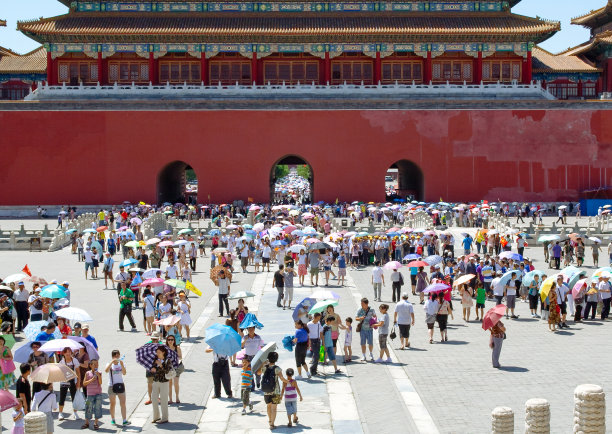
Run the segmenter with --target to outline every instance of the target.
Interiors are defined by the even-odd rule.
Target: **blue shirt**
[[[346,268],[346,260],[344,255],[342,255],[338,257],[338,268]]]
[[[84,338],[89,341],[93,345],[96,350],[98,349],[98,346],[96,341],[94,337],[90,335]]]
[[[56,337],[52,334],[49,334],[43,331],[44,332],[39,333],[34,340],[35,341],[41,342],[45,342],[56,339],[54,338]]]
[[[305,330],[301,328],[297,330],[296,329],[295,336],[296,338],[298,343],[308,342],[308,332]]]
[[[465,249],[469,249],[471,246],[472,242],[471,238],[466,237],[463,241],[464,250]]]
[[[325,326],[324,329],[324,346],[327,348],[333,347],[332,332],[332,330],[330,326]]]

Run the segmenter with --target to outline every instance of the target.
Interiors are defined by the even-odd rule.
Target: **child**
[[[25,434],[25,428],[24,430],[25,423],[24,419],[25,415],[23,407],[23,403],[21,399],[17,399],[18,404],[14,408],[12,413],[12,417],[14,421],[14,426],[11,432],[13,434]]]
[[[383,355],[386,354],[387,356],[386,362],[388,363],[392,362],[387,344],[387,340],[389,332],[389,316],[387,312],[390,307],[386,304],[382,304],[379,306],[379,310],[382,315],[379,322],[373,325],[376,329],[377,327],[379,332],[379,337],[380,355],[376,362],[377,363],[383,363]]]
[[[85,422],[81,427],[81,429],[88,429],[89,427],[90,420],[94,415],[94,430],[99,430],[99,420],[102,416],[102,375],[100,371],[98,371],[98,360],[94,359],[89,362],[90,370],[86,372],[84,379],[83,384],[87,389],[87,394],[85,416]]]
[[[332,324],[335,318],[331,317],[326,317],[326,324],[323,329],[324,338],[323,338],[325,350],[327,357],[332,363],[334,367],[336,375],[342,372],[338,369],[333,345],[332,332]]]
[[[346,273],[346,258],[343,250],[342,249],[337,259],[339,284],[341,285],[339,286],[344,286]]]
[[[245,357],[243,360],[241,376],[241,399],[243,404],[242,415],[246,414],[246,407],[248,406],[250,411],[254,410],[253,409],[253,405],[250,401],[250,393],[252,384],[253,376],[250,365],[250,361]]]
[[[262,256],[262,250],[258,247],[257,247],[254,254],[254,260],[255,272],[259,272],[260,265]]]
[[[287,382],[283,384],[283,388],[281,394],[281,400],[284,394],[285,400],[285,404],[288,420],[288,427],[292,427],[292,422],[291,417],[293,414],[293,423],[297,424],[298,420],[297,411],[297,400],[298,394],[301,402],[303,399],[297,381],[293,379],[294,370],[290,368],[286,370]]]
[[[480,286],[477,290],[476,306],[475,310],[476,316],[476,321],[481,321],[481,323],[484,316],[484,311],[486,296],[486,291],[484,287]],[[479,311],[480,308],[480,313]]]
[[[351,317],[346,317],[346,325],[345,327],[346,331],[344,345],[343,349],[344,353],[344,364],[349,363],[352,359],[352,330],[353,332],[352,325],[353,321]]]

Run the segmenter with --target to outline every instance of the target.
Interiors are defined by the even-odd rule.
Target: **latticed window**
[[[211,85],[217,85],[219,82],[223,85],[232,85],[236,83],[246,85],[252,84],[251,79],[251,65],[249,61],[241,61],[237,60],[235,61],[211,61],[209,66],[210,74],[210,81]]]
[[[472,64],[471,60],[456,60],[445,59],[433,61],[432,70],[433,81],[472,81]]]
[[[361,84],[362,81],[365,84],[372,84],[373,74],[373,66],[371,61],[337,61],[332,63],[332,84],[341,84],[345,82],[348,84]]]
[[[506,82],[514,80],[521,81],[521,60],[507,60],[497,59],[495,60],[485,60],[483,63],[483,81]]]
[[[183,61],[167,62],[160,62],[159,78],[161,83],[171,82],[172,83],[199,83],[201,80],[200,68],[201,66],[199,62],[190,61]]]
[[[117,82],[122,83],[141,82],[149,80],[148,66],[148,62],[132,61],[134,62],[126,61],[121,61],[119,62],[109,62],[109,81],[112,83]]]
[[[71,62],[60,62],[58,68],[58,83],[66,83],[72,85],[78,85],[82,83],[89,84],[94,84],[98,79],[97,62],[93,61],[75,61]]]
[[[304,61],[298,60],[284,61],[266,60],[264,63],[264,83],[279,84],[283,83],[290,84],[296,84],[298,83],[305,84],[319,81],[319,63],[316,61]]]
[[[422,75],[422,62],[406,61],[382,61],[381,68],[382,75],[381,79],[382,83],[412,83],[412,81],[421,82],[423,78]]]

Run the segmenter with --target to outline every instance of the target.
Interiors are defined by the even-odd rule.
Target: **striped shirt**
[[[290,383],[287,384],[285,388],[285,401],[290,402],[298,401],[297,400],[298,395],[294,384],[295,384],[295,380],[291,380]]]
[[[252,372],[250,369],[246,370],[243,369],[241,373],[241,388],[246,389],[246,388],[250,388],[252,384],[252,379],[253,377]]]

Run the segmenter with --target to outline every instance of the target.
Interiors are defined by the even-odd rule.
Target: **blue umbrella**
[[[256,316],[252,313],[248,313],[240,324],[239,327],[240,329],[244,329],[252,327],[256,327],[256,328],[260,329],[264,327],[263,324],[258,321]]]
[[[23,329],[25,337],[29,341],[34,341],[37,336],[41,333],[41,329],[44,325],[45,327],[50,323],[47,321],[36,321],[32,322],[29,322],[27,326]],[[55,338],[60,339],[62,335],[61,334],[57,327],[53,335]]]
[[[421,258],[421,256],[417,254],[408,254],[402,259],[406,261],[415,260]]]
[[[525,275],[522,282],[524,286],[529,287],[534,280],[536,274],[540,277],[540,278],[547,273],[543,272],[545,271],[538,270],[534,270],[525,274]],[[540,282],[541,284],[541,279]]]
[[[569,290],[573,289],[574,285],[581,279],[587,276],[587,272],[584,270],[580,270],[571,277],[570,278],[568,283],[568,287],[571,289]]]
[[[127,267],[133,264],[137,264],[139,262],[133,258],[130,258],[125,260],[120,263],[120,266]]]
[[[66,233],[64,234],[69,235],[73,233],[76,232],[76,229],[70,229],[64,232]]]
[[[64,298],[68,297],[63,286],[56,284],[52,284],[42,287],[41,291],[40,296],[44,298],[57,299]]]
[[[310,309],[310,308],[316,304],[317,300],[313,298],[309,297],[305,298],[297,304],[293,312],[292,316],[294,321],[297,321],[299,318],[299,312],[300,308],[304,308],[306,312],[307,313]]]
[[[285,241],[281,240],[277,240],[271,243],[271,245],[275,247],[285,245],[289,244]]]
[[[96,233],[97,231],[95,229],[89,228],[82,231],[84,233]]]
[[[214,229],[209,232],[209,235],[213,236],[215,235],[219,235],[221,233],[219,229]]]
[[[509,251],[505,251],[500,254],[499,257],[503,259],[510,259],[516,261],[521,261],[524,259],[523,258],[520,254],[513,252]]]
[[[241,337],[232,327],[223,325],[219,326],[215,326],[209,327],[206,331],[206,335],[205,342],[218,354],[224,356],[230,356],[237,353],[241,350]]]
[[[422,260],[432,266],[440,263],[443,262],[443,258],[441,256],[437,255],[431,255],[427,257]]]
[[[507,272],[501,277],[499,282],[498,285],[505,286],[511,280],[512,276],[512,274],[515,274],[515,280],[522,280],[521,270],[512,270]]]
[[[20,363],[28,363],[29,356],[33,351],[31,347],[31,342],[28,342],[13,351],[13,361]],[[52,353],[46,353],[49,358],[54,354]]]
[[[172,234],[172,231],[170,230],[165,230],[158,233],[159,238],[160,237],[164,237],[164,236]]]

